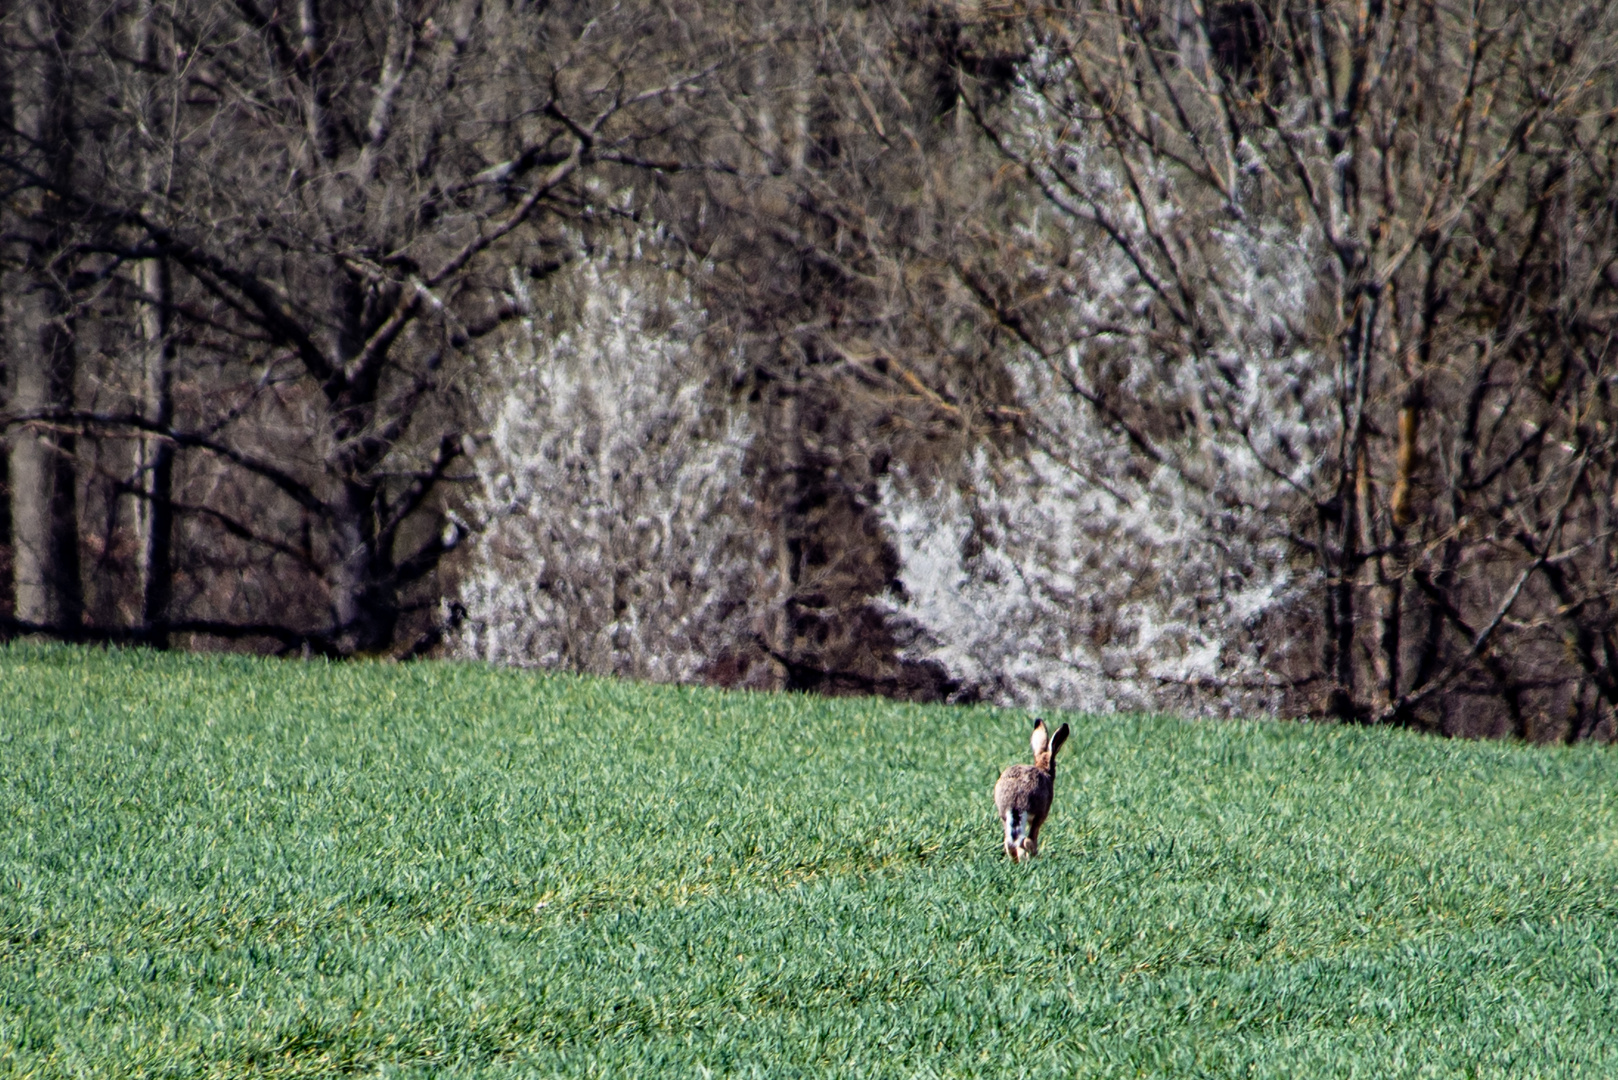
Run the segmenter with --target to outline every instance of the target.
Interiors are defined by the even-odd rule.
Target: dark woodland
[[[488,0],[15,0],[0,15],[0,299],[6,452],[0,459],[0,625],[5,635],[332,658],[462,656],[650,678],[909,699],[1276,714],[1546,742],[1618,738],[1618,9],[1600,1],[1063,0],[1052,3],[554,3]]]

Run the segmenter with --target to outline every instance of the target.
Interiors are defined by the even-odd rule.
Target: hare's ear
[[[1070,732],[1070,728],[1067,723],[1063,723],[1051,739],[1050,744],[1050,751],[1053,758],[1069,736]]]
[[[1043,719],[1036,719],[1031,737],[1031,744],[1033,752],[1037,755],[1045,751],[1050,742],[1049,735]]]

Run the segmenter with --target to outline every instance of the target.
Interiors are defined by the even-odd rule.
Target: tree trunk
[[[149,643],[159,647],[166,646],[172,581],[173,506],[172,501],[173,448],[166,439],[148,436],[137,442],[137,500],[138,568],[141,599],[141,630]],[[154,426],[166,428],[172,424],[172,372],[173,350],[166,312],[171,301],[171,278],[166,259],[153,259],[140,266],[141,290],[148,298],[141,320],[144,350],[143,417]]]
[[[346,482],[341,500],[333,505],[334,535],[340,547],[328,576],[335,648],[344,655],[382,652],[392,645],[398,617],[393,591],[388,585],[392,578],[387,552],[383,551],[373,526],[378,510],[378,492],[361,484]]]
[[[70,636],[82,626],[83,594],[79,571],[74,437],[63,428],[37,423],[13,430],[10,457],[16,619]],[[61,201],[41,184],[13,197],[15,264],[22,267],[3,292],[13,411],[33,415],[72,407],[75,364],[71,303],[63,285],[64,269],[57,261],[66,236]],[[21,139],[32,145],[39,174],[65,188],[73,166],[71,98],[64,61],[70,42],[66,5],[37,0],[26,8],[22,22],[28,47],[13,58],[12,111]]]
[[[152,646],[166,647],[173,570],[172,540],[173,524],[172,483],[174,449],[168,440],[148,434],[135,443],[137,563],[141,633]],[[140,314],[143,362],[142,417],[156,428],[168,428],[173,420],[172,379],[174,348],[169,318],[173,300],[171,268],[166,258],[155,258],[140,263],[137,277],[144,302]],[[135,28],[135,53],[147,71],[158,70],[158,31],[153,4],[143,3]],[[142,156],[143,187],[156,197],[163,187],[160,153],[150,146]],[[156,138],[166,130],[164,111],[154,98],[146,99],[147,130]]]
[[[14,542],[11,518],[10,455],[8,442],[0,448],[0,616],[15,618]],[[0,36],[0,152],[6,160],[14,160],[18,153],[15,110],[15,72],[17,51],[10,36]],[[11,311],[0,299],[0,393],[6,394],[5,407],[8,414],[15,404],[11,396],[10,373],[12,368]],[[3,270],[14,251],[0,248],[0,298],[11,296],[19,283],[16,276]],[[9,235],[13,231],[14,209],[0,202],[0,236]]]

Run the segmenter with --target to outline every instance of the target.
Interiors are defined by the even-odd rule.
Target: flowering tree
[[[679,277],[656,265],[601,256],[587,260],[549,286],[536,314],[516,327],[480,391],[490,436],[476,459],[481,489],[470,505],[478,520],[479,549],[460,586],[466,616],[458,646],[464,654],[486,659],[668,681],[696,680],[712,660],[750,639],[751,624],[772,598],[742,467],[753,434],[745,410],[735,407],[695,347],[703,323]]]

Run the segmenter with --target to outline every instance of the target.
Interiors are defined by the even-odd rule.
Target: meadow
[[[1612,748],[1446,742],[1392,730],[1075,715],[1039,860],[1018,868],[1004,858],[988,792],[1003,765],[1027,759],[1027,716],[1019,712],[658,687],[449,664],[330,664],[19,646],[0,649],[0,1075],[153,1077],[395,1075],[517,1076],[1618,1077],[1618,758]]]

